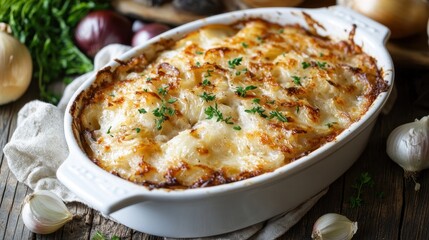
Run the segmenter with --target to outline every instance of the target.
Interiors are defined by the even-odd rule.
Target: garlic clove
[[[25,225],[28,229],[35,233],[42,234],[48,234],[54,232],[60,228],[66,223],[71,220],[73,216],[59,197],[49,191],[42,190],[33,193],[26,197],[21,213],[22,218]]]
[[[317,219],[314,225],[311,237],[317,240],[347,240],[351,239],[358,229],[357,222],[353,222],[346,217],[342,215],[334,213],[329,213],[324,215]]]

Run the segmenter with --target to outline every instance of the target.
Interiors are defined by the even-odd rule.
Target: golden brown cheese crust
[[[373,58],[365,54],[352,40],[336,41],[310,33],[298,25],[282,26],[257,19],[253,19],[229,25],[209,25],[189,34],[177,42],[163,41],[152,47],[150,51],[120,65],[114,72],[109,68],[100,71],[94,84],[79,96],[72,109],[77,137],[90,158],[105,170],[130,181],[152,187],[181,188],[191,188],[217,185],[249,178],[274,170],[309,153],[335,137],[354,122],[358,121],[381,91],[385,91],[387,86]]]

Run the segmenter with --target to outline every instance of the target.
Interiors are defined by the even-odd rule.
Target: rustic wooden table
[[[368,145],[356,163],[343,175],[330,186],[329,190],[309,212],[293,227],[279,239],[310,239],[312,226],[318,217],[329,212],[340,213],[359,223],[359,229],[354,239],[382,239],[391,240],[398,239],[411,240],[429,239],[429,171],[423,171],[418,179],[421,184],[421,189],[417,193],[414,189],[414,182],[403,179],[403,172],[401,168],[390,160],[385,151],[387,135],[398,125],[429,115],[429,69],[423,69],[397,68],[395,82],[398,92],[398,97],[393,108],[389,114],[380,116],[373,131]],[[102,217],[97,211],[92,210],[81,204],[75,203],[67,204],[75,216],[73,220],[58,231],[49,235],[41,235],[35,234],[26,229],[20,217],[21,205],[26,195],[32,192],[27,186],[19,182],[10,171],[4,153],[0,151],[0,239],[91,239],[98,231],[104,233],[108,237],[117,236],[123,239],[161,239],[163,238],[140,233]],[[24,104],[36,98],[38,90],[34,83],[24,96],[17,101],[0,107],[0,149],[9,141],[16,127],[17,113]],[[356,196],[356,189],[352,187],[362,173],[368,173],[373,181],[372,187],[364,186],[361,197],[364,203],[359,207],[352,207],[349,199]],[[332,5],[333,0],[323,0],[322,5]]]

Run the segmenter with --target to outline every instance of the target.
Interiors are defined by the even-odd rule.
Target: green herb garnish
[[[325,69],[326,68],[326,64],[328,63],[324,62],[321,62],[317,61],[316,63],[318,67],[323,68],[321,69]]]
[[[143,108],[139,109],[138,108],[138,112],[142,114],[144,114],[148,112]]]
[[[260,103],[260,99],[258,98],[256,98],[251,101],[254,103],[259,104]]]
[[[109,134],[111,133],[111,130],[112,126],[110,126],[107,131],[106,133]]]
[[[165,96],[167,94],[168,90],[168,86],[164,87],[160,87],[158,90],[158,94],[163,95],[161,96]]]
[[[196,64],[197,67],[200,67],[201,66],[200,62],[197,61]]]
[[[160,108],[157,108],[153,110],[153,115],[158,118],[155,121],[157,130],[161,130],[163,122],[168,119],[168,116],[166,115],[170,115],[170,116],[174,115],[175,111],[174,109],[166,106],[164,102],[163,102]]]
[[[249,45],[247,43],[243,42],[241,44],[244,48],[248,48]]]
[[[241,127],[237,125],[238,126],[234,126],[233,129],[238,131],[241,130]]]
[[[257,88],[256,86],[250,85],[248,86],[247,86],[244,88],[240,86],[241,87],[237,87],[235,93],[239,94],[238,95],[238,96],[243,97],[245,97],[247,93],[247,91],[253,90]]]
[[[251,109],[246,109],[245,112],[253,114],[258,113],[261,117],[265,118],[269,117],[265,114],[264,115],[265,110],[266,109],[264,109],[260,106],[256,106],[258,107],[254,107]]]
[[[278,112],[280,111],[274,110],[276,111],[271,111],[270,114],[269,118],[271,119],[273,118],[277,118],[279,121],[284,122],[288,122],[287,116],[286,118],[282,113]]]
[[[198,55],[202,55],[204,53],[200,51],[198,51],[194,52]]]
[[[142,130],[140,128],[135,128],[136,132],[138,133]]]
[[[204,91],[202,95],[198,95],[207,102],[215,100],[216,97],[217,96],[208,94],[205,92]]]
[[[228,61],[228,63],[229,67],[233,69],[237,66],[241,65],[242,57],[238,57],[240,58],[235,58],[231,60]]]
[[[363,193],[363,188],[366,187],[371,187],[374,185],[374,181],[367,171],[365,172],[360,174],[360,175],[352,186],[353,189],[356,189],[356,194],[350,197],[350,203],[352,208],[360,207],[363,203],[362,195]]]
[[[202,83],[203,86],[207,86],[212,84],[211,83],[208,79],[204,79]]]
[[[311,66],[311,64],[307,62],[302,62],[301,64],[303,69],[305,69]]]
[[[177,98],[170,98],[167,102],[170,104],[172,104],[176,102],[177,100]]]
[[[211,70],[209,69],[205,72],[207,73],[203,76],[206,77],[210,77],[212,72],[215,70]]]
[[[229,120],[233,117],[224,118],[222,113],[218,108],[217,102],[216,104],[215,102],[215,107],[211,106],[205,109],[205,114],[207,115],[207,119],[211,119],[215,117],[217,118],[216,120],[217,122],[222,121],[226,123],[227,124],[232,124],[234,123]]]
[[[301,78],[297,76],[292,76],[293,82],[298,85],[301,86],[301,81],[300,83],[301,79]]]
[[[329,128],[332,128],[334,124],[337,124],[337,122],[330,122],[325,125]]]

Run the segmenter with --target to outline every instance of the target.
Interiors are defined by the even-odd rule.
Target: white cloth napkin
[[[66,87],[62,98],[58,106],[36,100],[28,103],[18,112],[17,127],[10,141],[3,150],[7,160],[11,172],[16,176],[17,180],[24,183],[33,190],[50,190],[67,202],[77,201],[82,202],[78,197],[64,186],[59,181],[56,177],[56,171],[69,154],[63,131],[63,118],[65,109],[68,102],[72,95],[83,82],[95,72],[90,72],[79,77]],[[257,224],[235,232],[205,239],[273,239],[282,235],[301,219],[311,208],[327,191],[327,188],[295,209],[262,223]],[[99,70],[112,59],[130,49],[131,47],[117,44],[112,44],[102,49],[96,56],[94,60],[94,69]]]

